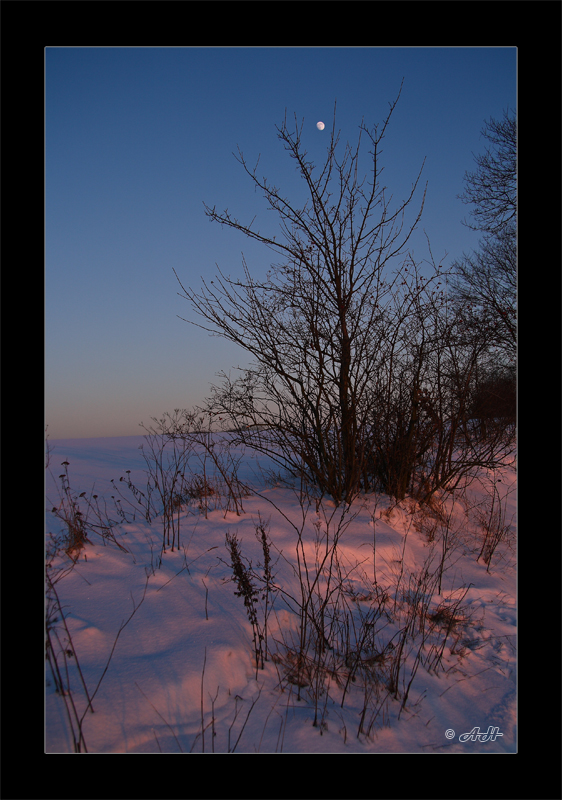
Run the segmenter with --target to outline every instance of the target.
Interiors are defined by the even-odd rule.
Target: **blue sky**
[[[422,182],[429,186],[419,232],[411,242],[415,258],[426,259],[425,229],[435,258],[446,265],[478,245],[478,236],[461,224],[470,209],[455,197],[463,191],[463,173],[474,168],[473,155],[485,150],[481,131],[486,120],[516,106],[516,48],[46,48],[45,108],[46,200],[45,227],[45,422],[51,439],[142,434],[139,424],[176,408],[188,408],[204,400],[218,372],[249,363],[242,350],[177,318],[192,316],[188,302],[179,298],[174,268],[185,284],[195,288],[219,266],[225,274],[241,275],[243,253],[253,274],[264,274],[274,254],[239,233],[207,220],[202,201],[249,221],[256,213],[265,226],[275,222],[233,154],[238,145],[252,164],[261,153],[259,172],[293,198],[303,187],[274,130],[287,114],[304,120],[303,143],[317,165],[324,157],[336,99],[341,140],[355,142],[362,117],[368,125],[383,121],[404,77],[402,94],[383,143],[384,181],[397,202],[406,196],[425,157]],[[318,120],[326,122],[325,132],[315,128]]]

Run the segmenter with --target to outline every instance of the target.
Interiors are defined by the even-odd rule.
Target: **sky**
[[[487,143],[481,134],[485,122],[516,106],[517,49],[510,48],[48,48],[45,54],[45,421],[50,439],[142,435],[142,425],[167,412],[203,403],[219,375],[251,361],[239,347],[179,319],[197,319],[173,275],[175,270],[184,285],[197,289],[219,269],[231,277],[242,276],[242,253],[252,274],[264,275],[275,256],[267,248],[207,219],[203,203],[228,211],[247,223],[257,214],[256,225],[276,233],[275,220],[234,155],[238,146],[252,166],[260,155],[259,172],[292,198],[302,197],[303,184],[277,136],[276,126],[298,117],[305,149],[317,165],[325,158],[336,103],[336,126],[343,142],[355,143],[362,119],[369,127],[384,120],[404,78],[402,93],[383,142],[384,182],[396,203],[406,198],[425,158],[421,184],[428,186],[420,228],[409,244],[417,261],[428,258],[426,234],[435,260],[445,266],[478,246],[478,235],[462,224],[471,210],[456,197],[463,192],[465,171],[475,169],[474,155],[483,153]],[[323,132],[315,126],[320,119],[327,124]]]

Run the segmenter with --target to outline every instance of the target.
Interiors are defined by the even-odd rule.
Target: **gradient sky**
[[[416,260],[427,258],[426,230],[435,259],[446,265],[478,245],[478,236],[461,224],[470,211],[456,196],[462,192],[464,171],[474,169],[473,154],[483,153],[486,142],[480,134],[485,121],[516,107],[516,48],[47,48],[45,110],[46,178],[45,248],[45,419],[50,439],[143,434],[140,424],[175,408],[188,408],[204,400],[218,372],[249,363],[242,350],[179,319],[178,315],[197,319],[178,292],[174,268],[186,286],[199,287],[201,276],[212,277],[216,262],[227,275],[241,275],[242,251],[253,274],[264,274],[274,254],[239,233],[210,222],[204,214],[203,201],[249,222],[256,213],[264,229],[275,221],[234,156],[237,144],[252,165],[261,153],[259,172],[293,198],[302,192],[302,184],[274,129],[286,115],[304,120],[303,143],[314,163],[321,164],[329,138],[335,99],[343,142],[355,143],[362,117],[368,125],[383,121],[404,77],[402,94],[383,143],[384,181],[397,202],[407,195],[425,157],[422,182],[429,187],[419,232],[410,243]],[[325,132],[315,128],[318,120],[326,122]]]

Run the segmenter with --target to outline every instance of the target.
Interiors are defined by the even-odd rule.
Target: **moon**
[[[322,130],[325,128],[325,124],[321,121],[319,121],[316,127],[319,129],[317,130]]]

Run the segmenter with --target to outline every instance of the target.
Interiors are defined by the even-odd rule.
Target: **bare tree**
[[[420,405],[431,424],[423,440],[424,448],[417,454],[414,467],[416,494],[421,502],[428,502],[438,490],[450,491],[475,476],[481,468],[493,469],[510,464],[515,445],[515,419],[508,415],[500,415],[501,419],[492,421],[488,412],[489,406],[482,410],[482,388],[485,384],[483,376],[486,372],[487,356],[489,344],[487,331],[483,328],[479,333],[467,325],[465,316],[460,310],[453,316],[435,315],[435,341],[440,343],[429,355],[426,370],[429,378],[419,398]]]
[[[504,365],[515,363],[517,335],[517,316],[516,299],[517,279],[516,218],[517,204],[516,121],[514,113],[504,112],[504,118],[499,121],[492,119],[485,124],[482,134],[492,145],[484,154],[475,157],[477,171],[465,173],[465,191],[459,198],[473,206],[471,213],[473,221],[466,223],[469,227],[485,234],[478,250],[454,262],[452,268],[456,274],[452,284],[452,297],[459,306],[464,308],[467,316],[472,313],[472,323],[478,331],[487,330],[491,347]]]
[[[350,502],[360,489],[383,491],[401,500],[409,491],[427,502],[437,490],[449,490],[480,467],[494,468],[504,463],[513,446],[513,424],[478,425],[473,418],[482,401],[482,386],[494,386],[489,369],[494,326],[467,303],[445,304],[443,271],[430,255],[423,268],[405,248],[422,214],[425,195],[408,225],[404,218],[421,178],[421,169],[404,201],[393,208],[381,179],[380,147],[398,98],[381,126],[368,129],[362,122],[356,147],[347,144],[338,158],[339,134],[334,121],[325,162],[318,171],[302,147],[302,125],[289,129],[286,121],[277,129],[279,139],[297,166],[307,191],[307,201],[299,208],[249,165],[239,149],[238,161],[280,219],[281,239],[260,232],[251,221],[247,226],[229,213],[206,206],[207,216],[263,244],[280,257],[262,281],[253,278],[243,258],[244,278],[234,280],[221,271],[198,292],[185,288],[178,278],[183,294],[203,322],[191,323],[240,345],[255,360],[236,380],[222,372],[223,383],[214,387],[206,407],[238,441],[266,455],[338,502]],[[359,171],[361,144],[366,140],[370,146],[366,174]]]
[[[517,128],[515,114],[505,110],[502,120],[491,119],[483,125],[482,134],[492,146],[487,148],[484,154],[474,156],[478,169],[473,172],[464,172],[465,190],[459,197],[464,203],[472,205],[471,215],[474,221],[465,223],[469,227],[487,234],[495,234],[504,229],[511,223],[515,223],[517,206]]]
[[[223,374],[224,384],[214,388],[211,406],[243,441],[309,479],[338,501],[350,499],[369,475],[364,466],[373,452],[372,426],[375,408],[385,396],[394,401],[393,392],[380,377],[390,369],[389,360],[399,361],[399,351],[412,344],[408,332],[427,304],[434,304],[441,270],[432,262],[428,278],[404,249],[420,218],[426,193],[408,225],[404,216],[413,199],[421,177],[421,168],[405,200],[394,207],[381,180],[380,148],[399,94],[382,125],[369,129],[362,122],[356,147],[346,144],[338,159],[340,134],[336,132],[335,114],[325,162],[318,171],[302,146],[302,125],[289,129],[286,117],[277,134],[303,178],[308,197],[303,207],[297,207],[253,168],[239,150],[238,161],[280,219],[281,238],[260,233],[253,221],[246,225],[228,212],[205,206],[209,218],[259,241],[283,259],[272,265],[265,280],[253,279],[244,261],[244,279],[232,279],[219,271],[213,282],[204,281],[200,293],[179,284],[203,323],[192,323],[242,346],[255,360],[236,381]],[[365,139],[370,147],[366,174],[360,175],[360,150]],[[413,395],[415,385],[403,389]]]
[[[464,254],[462,259],[455,261],[451,268],[456,271],[452,283],[452,298],[454,303],[464,310],[466,321],[479,331],[486,329],[490,345],[500,356],[505,364],[515,363],[517,347],[517,265],[515,225],[511,224],[496,234],[487,236],[480,244],[480,250],[469,255]]]
[[[492,469],[509,463],[514,444],[514,420],[502,408],[501,420],[491,423],[488,402],[483,408],[484,387],[496,390],[498,382],[484,382],[484,371],[489,345],[488,333],[485,329],[475,330],[468,324],[463,309],[444,307],[441,294],[436,291],[435,296],[413,293],[413,311],[404,322],[391,329],[383,351],[384,356],[373,382],[377,387],[370,410],[372,415],[369,430],[371,449],[363,467],[369,478],[363,482],[400,500],[407,494],[415,495],[421,502],[428,502],[438,490],[450,491],[482,467]]]

